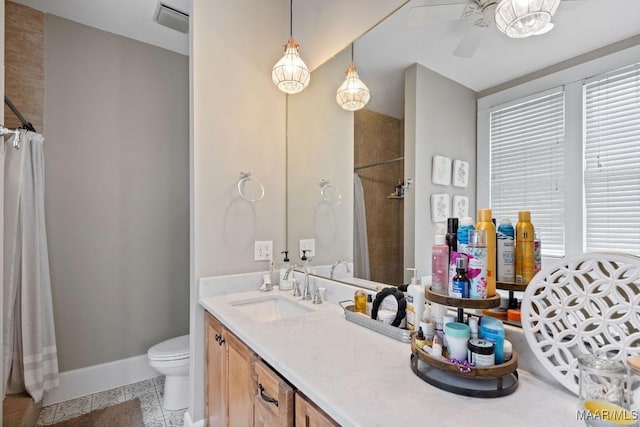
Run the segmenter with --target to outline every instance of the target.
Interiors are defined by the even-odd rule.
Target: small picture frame
[[[468,216],[469,208],[469,202],[468,197],[455,195],[453,198],[453,207],[452,205],[453,215],[451,216],[461,219]]]
[[[432,222],[436,223],[441,222],[446,222],[448,217],[450,216],[450,211],[449,194],[431,194],[431,216]]]
[[[465,161],[455,159],[453,163],[453,168],[452,185],[456,187],[460,187],[465,188],[468,186],[469,176],[469,163]]]
[[[451,177],[451,159],[441,156],[435,155],[432,159],[432,183],[440,185],[449,185]]]

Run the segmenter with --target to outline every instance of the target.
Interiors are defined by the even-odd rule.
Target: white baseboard
[[[190,415],[188,411],[186,411],[184,417],[184,427],[204,427],[204,419],[202,419],[196,422],[193,422]]]
[[[150,366],[146,354],[110,362],[60,373],[59,378],[60,386],[44,394],[43,406],[54,404],[133,383],[155,377],[160,375]]]

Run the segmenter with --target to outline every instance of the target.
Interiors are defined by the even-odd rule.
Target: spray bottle
[[[516,226],[516,274],[516,283],[523,284],[528,284],[535,274],[535,259],[534,236],[535,231],[533,225],[530,221],[531,217],[530,211],[518,211],[518,222]]]
[[[486,262],[486,296],[491,297],[495,295],[496,291],[496,228],[492,221],[492,213],[491,209],[478,209],[478,222],[476,225],[476,230],[486,230],[486,251],[487,255]]]

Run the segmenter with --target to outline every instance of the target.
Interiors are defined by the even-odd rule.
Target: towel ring
[[[251,178],[251,172],[240,172],[240,178],[237,185],[238,191],[241,197],[248,201],[252,202],[256,202],[262,200],[264,196],[265,191],[263,186],[258,180]],[[248,190],[244,187],[250,183],[253,183],[254,190]],[[254,193],[258,196],[251,197],[253,194]]]
[[[339,190],[338,190],[327,180],[321,179],[319,183],[320,189],[321,187],[320,193],[323,200],[335,206],[339,205],[341,202],[342,196]]]

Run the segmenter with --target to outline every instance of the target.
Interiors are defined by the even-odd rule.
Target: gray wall
[[[46,213],[56,330],[61,372],[146,353],[149,347],[165,339],[188,333],[189,308],[188,57],[52,16],[47,14],[45,24],[45,109]]]
[[[476,219],[476,92],[418,64],[407,68],[405,82],[405,178],[411,178],[415,181],[413,187],[405,196],[405,267],[417,267],[419,276],[431,275],[431,246],[434,242],[434,224],[431,220],[430,199],[432,193],[449,193],[451,204],[453,195],[467,196],[469,200],[469,215]],[[432,160],[434,155],[467,161],[470,165],[468,186],[464,188],[431,184]],[[488,206],[489,200],[478,203],[483,207]],[[405,284],[410,279],[405,272]]]
[[[226,2],[195,0],[192,8],[191,53],[192,145],[191,149],[192,249],[191,336],[191,383],[189,412],[193,420],[201,420],[204,416],[204,313],[199,305],[196,279],[209,276],[268,270],[268,261],[253,261],[254,240],[272,240],[274,251],[281,251],[285,246],[286,219],[286,97],[271,81],[270,70],[282,54],[282,46],[288,37],[288,3],[279,1],[246,0]],[[238,195],[237,184],[241,171],[249,172],[264,185],[265,195],[261,201],[252,204]]]

